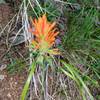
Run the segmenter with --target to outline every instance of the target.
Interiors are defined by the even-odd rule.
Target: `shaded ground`
[[[0,4],[0,28],[2,28],[7,24],[8,20],[12,18],[13,12],[13,11],[9,5],[7,4]]]

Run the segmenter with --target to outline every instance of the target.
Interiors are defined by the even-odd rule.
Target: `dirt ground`
[[[7,49],[5,44],[5,40],[3,40],[7,37],[4,37],[0,36],[0,69],[1,69],[3,70],[0,70],[0,100],[21,100],[19,99],[22,91],[22,89],[24,85],[25,81],[27,77],[27,72],[25,71],[21,73],[13,74],[15,75],[8,74],[7,70],[6,69],[5,67],[4,69],[1,68],[3,65],[7,67],[7,66],[9,63],[9,59],[5,58],[5,55],[4,57],[2,56],[6,53]],[[13,16],[13,12],[11,8],[8,4],[0,4],[0,33],[2,28],[3,29],[4,27],[9,21],[12,17]],[[18,55],[18,54],[12,54],[15,59],[15,56]]]
[[[8,74],[6,70],[2,71],[4,72],[0,72],[1,75],[4,75],[4,79],[2,80],[0,80],[0,100],[21,100],[19,99],[21,94],[22,90],[23,87],[25,82],[26,76],[25,72],[20,74],[17,74],[13,76]]]

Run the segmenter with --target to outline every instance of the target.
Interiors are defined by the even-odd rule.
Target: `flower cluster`
[[[55,30],[57,29],[55,27],[56,23],[55,22],[51,23],[47,21],[46,15],[44,14],[43,16],[38,18],[38,19],[33,20],[32,18],[31,20],[33,28],[34,26],[34,32],[31,27],[30,29],[30,31],[35,37],[33,41],[32,39],[32,43],[35,49],[38,49],[40,52],[45,53],[54,54],[56,54],[54,55],[59,54],[58,51],[58,49],[52,49],[52,47],[55,42],[56,36],[57,36],[59,32]]]

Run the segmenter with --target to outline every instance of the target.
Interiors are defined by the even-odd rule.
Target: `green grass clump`
[[[23,71],[23,68],[24,70],[26,66],[26,62],[24,60],[20,59],[15,59],[11,62],[12,63],[8,65],[7,68],[8,73],[12,74],[19,73]]]
[[[96,22],[98,17],[99,13],[97,9],[93,7],[84,7],[79,11],[67,12],[68,24],[68,29],[66,33],[64,35],[62,39],[62,43],[61,46],[63,49],[61,50],[65,53],[64,54],[65,61],[71,64],[75,67],[82,70],[82,76],[80,77],[83,81],[85,85],[86,84],[90,87],[92,88],[92,86],[97,87],[95,86],[100,87],[98,81],[100,78],[100,73],[97,71],[100,69],[99,65],[100,55],[100,29]],[[76,80],[65,70],[62,71],[66,74],[66,75],[70,77],[74,80]],[[70,69],[72,75],[76,74],[73,72],[72,74],[72,68],[71,70]],[[76,78],[77,76],[79,77],[81,75],[77,75]],[[75,71],[76,73],[79,71]],[[87,98],[82,97],[85,99]],[[80,80],[77,81],[80,82]],[[92,100],[94,98],[90,99]],[[85,74],[85,78],[84,76]],[[97,83],[98,85],[96,85]],[[69,72],[69,69],[68,70]]]

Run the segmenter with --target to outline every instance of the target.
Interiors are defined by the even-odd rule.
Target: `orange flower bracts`
[[[35,38],[32,42],[33,45],[35,49],[37,49],[41,51],[39,52],[53,54],[58,54],[58,49],[51,49],[51,48],[55,42],[55,38],[58,34],[59,32],[56,31],[55,27],[56,23],[55,22],[53,23],[48,22],[45,13],[43,16],[38,18],[38,21],[37,19],[33,20],[31,19],[32,24],[34,28],[34,30],[33,32],[31,28],[30,27],[30,32],[32,32],[32,33],[35,37]]]

